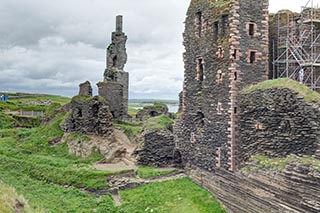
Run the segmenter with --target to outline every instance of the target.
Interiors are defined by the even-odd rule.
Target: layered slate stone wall
[[[181,164],[180,159],[181,161],[180,154],[176,150],[175,146],[174,137],[171,131],[166,129],[159,131],[153,131],[145,133],[142,137],[144,142],[142,147],[136,153],[138,156],[138,164],[143,165],[153,166],[168,167],[175,166],[179,167]]]
[[[204,187],[216,195],[219,200],[225,205],[229,213],[258,213],[263,212],[286,213],[316,213],[320,211],[320,172],[310,167],[297,164],[289,164],[283,171],[279,172],[266,171],[256,170],[256,172],[238,173],[234,173],[224,170],[218,170],[214,173],[205,171],[191,166],[188,170],[189,176],[200,185]]]
[[[237,167],[238,125],[238,91],[245,86],[253,84],[267,79],[268,67],[268,1],[239,0],[235,1],[222,1],[192,0],[187,15],[184,36],[184,43],[186,50],[184,54],[185,68],[185,75],[181,106],[182,110],[181,116],[175,126],[176,144],[182,155],[183,163],[189,163],[209,171],[219,168],[229,169],[234,171]]]
[[[247,94],[242,94],[240,105],[241,110],[239,116],[240,117],[239,124],[240,139],[241,143],[239,151],[240,161],[243,163],[253,155],[261,154],[270,157],[285,157],[290,154],[309,155],[315,155],[320,145],[320,108],[318,104],[305,102],[304,97],[299,97],[297,93],[287,88],[271,88],[266,90],[256,90]]]

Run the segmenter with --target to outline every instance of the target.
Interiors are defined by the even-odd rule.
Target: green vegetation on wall
[[[320,104],[320,93],[314,91],[310,89],[306,86],[295,81],[291,79],[285,78],[281,78],[277,79],[264,81],[255,85],[250,86],[246,87],[241,91],[244,93],[249,93],[255,90],[264,90],[272,88],[287,88],[292,90],[298,93],[299,96],[304,97],[305,101],[310,102],[316,102]]]

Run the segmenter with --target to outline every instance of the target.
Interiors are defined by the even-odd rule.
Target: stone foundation
[[[197,183],[211,192],[224,204],[229,213],[264,213],[268,212],[273,213],[316,213],[320,211],[320,172],[308,167],[297,164],[290,164],[281,172],[263,171],[251,172],[244,174],[238,173],[234,173],[224,170],[218,170],[215,172],[208,172],[195,167],[189,167],[187,170],[188,175]]]

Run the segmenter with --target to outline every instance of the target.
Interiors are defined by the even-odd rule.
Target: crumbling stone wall
[[[307,155],[315,155],[320,145],[320,105],[306,102],[303,97],[299,97],[297,93],[287,88],[271,88],[266,90],[258,90],[245,94],[241,95],[239,122],[240,141],[239,158],[242,164],[254,155],[261,154],[270,157],[285,157],[290,154]]]
[[[169,129],[165,129],[160,131],[153,131],[145,133],[142,137],[143,139],[143,144],[141,148],[136,151],[138,158],[138,164],[151,166],[168,167],[175,166],[179,167],[181,164],[181,158],[180,153],[176,150],[175,146],[174,137],[172,131],[168,130]]]
[[[79,85],[79,96],[90,96],[90,98],[93,94],[92,93],[92,89],[91,85],[89,81],[87,81]]]
[[[87,133],[91,133],[103,136],[109,136],[113,131],[112,115],[109,110],[107,103],[104,99],[98,96],[93,97],[79,96],[75,96],[72,100],[70,106],[71,110],[69,116],[65,120],[61,127],[66,132],[74,132]]]
[[[238,138],[238,119],[239,105],[238,94],[241,88],[267,79],[268,67],[268,0],[258,1],[249,0],[223,1],[192,0],[188,10],[184,35],[184,45],[186,50],[184,54],[185,68],[185,76],[182,97],[183,109],[180,117],[175,126],[175,133],[177,148],[181,153],[184,165],[188,163],[210,171],[219,168],[235,170],[238,166],[236,158]]]
[[[163,115],[169,116],[169,110],[167,106],[167,105],[159,103],[154,103],[154,105],[148,106],[146,106],[141,110],[137,113],[136,118],[140,120],[142,120],[146,119],[150,117],[154,117],[158,116]]]
[[[118,119],[119,120],[125,116],[124,111],[125,111],[124,107],[123,98],[123,86],[120,84],[116,82],[100,82],[97,84],[98,88],[98,92],[99,96],[104,97],[107,102],[111,113],[114,119]]]
[[[119,113],[114,114],[114,119],[120,119],[123,117],[117,117],[120,116],[127,115],[128,109],[128,94],[129,78],[129,74],[123,70],[127,61],[126,45],[127,37],[123,31],[123,16],[116,16],[116,31],[112,33],[112,43],[107,47],[106,68],[104,74],[104,82],[109,83],[116,83],[122,85],[122,89],[121,96],[122,107],[118,109]],[[104,88],[99,87],[99,89],[102,88],[104,91],[98,93],[103,93],[106,99],[110,99],[115,96],[119,94],[119,87],[109,87],[107,92]],[[119,102],[113,103],[115,102],[109,102],[110,108],[117,108]],[[115,88],[115,91],[112,89]]]

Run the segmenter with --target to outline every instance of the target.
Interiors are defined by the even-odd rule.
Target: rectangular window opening
[[[217,39],[218,38],[219,28],[219,22],[217,21],[215,22],[214,23],[214,38]]]
[[[221,35],[224,36],[226,35],[227,26],[228,22],[228,15],[222,15],[221,20],[222,18],[222,20]]]
[[[234,53],[232,55],[235,60],[237,57],[237,49],[234,49]]]
[[[254,25],[255,24],[251,23],[249,25],[249,35],[252,36],[254,35]]]
[[[250,54],[250,63],[253,64],[256,60],[256,52],[255,51],[251,51]]]
[[[222,105],[219,101],[218,105],[218,109],[217,107],[218,114],[222,114]]]
[[[234,80],[238,80],[237,79],[238,75],[237,77],[237,72],[234,72]]]
[[[196,13],[196,27],[197,34],[200,38],[202,35],[202,12],[200,11]]]
[[[234,114],[237,114],[237,107],[234,107]]]
[[[197,61],[197,81],[198,79],[201,83],[204,79],[204,67],[203,60],[202,58],[198,58]]]

